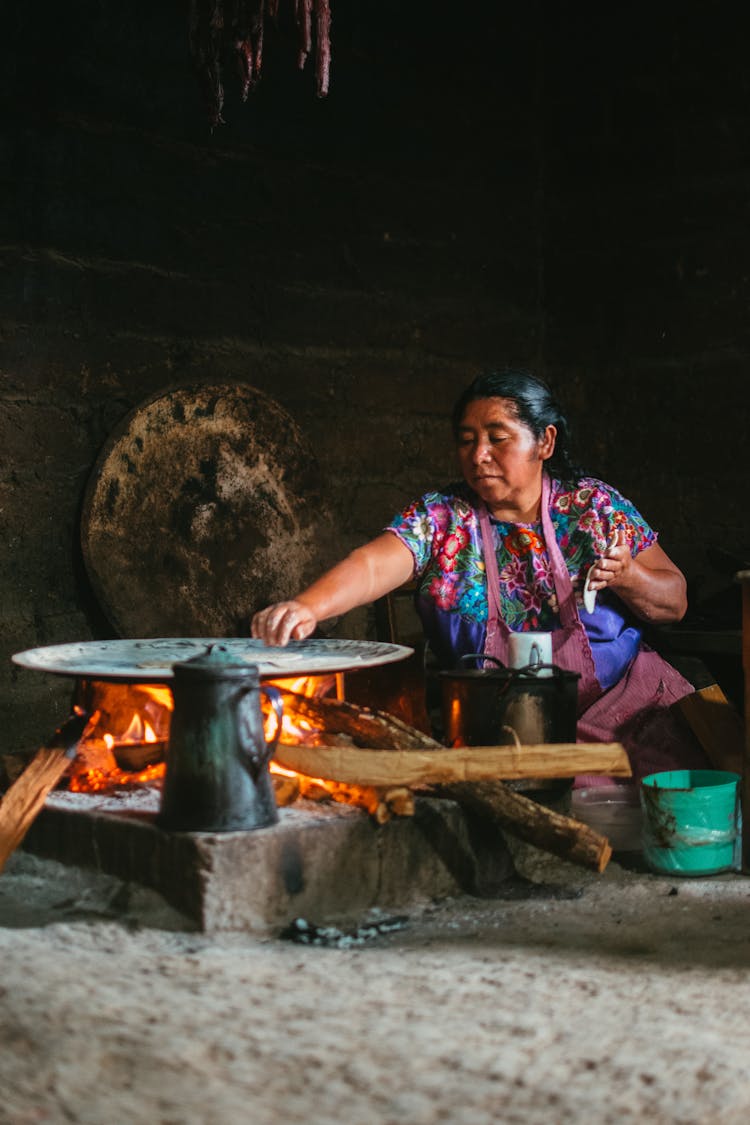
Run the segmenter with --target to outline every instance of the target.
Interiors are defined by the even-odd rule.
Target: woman
[[[580,674],[578,738],[582,741],[624,741],[636,776],[659,769],[705,766],[707,762],[689,731],[667,707],[694,690],[682,676],[642,642],[640,624],[680,621],[687,609],[685,578],[657,543],[656,536],[631,503],[604,482],[582,475],[570,462],[567,421],[546,384],[525,372],[506,371],[482,374],[463,392],[453,411],[453,427],[462,482],[424,496],[401,513],[381,536],[354,552],[296,598],[271,606],[254,616],[252,634],[274,645],[310,636],[318,622],[374,600],[417,576],[417,606],[430,647],[443,667],[453,667],[463,654],[483,652],[507,664],[510,631],[551,631],[555,664]]]

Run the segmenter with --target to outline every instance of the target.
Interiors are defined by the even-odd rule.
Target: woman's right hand
[[[382,596],[409,580],[413,571],[413,557],[410,550],[392,532],[384,532],[373,541],[357,549],[299,594],[297,598],[276,603],[258,612],[252,619],[251,635],[271,645],[285,646],[290,640],[304,640],[314,631],[319,621],[327,621]]]
[[[310,636],[318,624],[318,620],[309,608],[299,601],[291,600],[273,604],[254,615],[251,625],[251,635],[269,645],[284,646],[291,640],[302,640]]]

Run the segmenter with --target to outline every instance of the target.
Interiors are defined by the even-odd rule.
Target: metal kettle
[[[283,709],[280,693],[273,687],[261,685],[257,666],[237,661],[225,646],[214,644],[203,654],[173,666],[174,711],[171,722],[166,771],[158,820],[159,827],[176,831],[217,832],[255,829],[272,825],[278,821],[278,811],[268,767],[280,734]],[[265,737],[260,695],[268,697],[277,719],[274,736],[270,740]]]

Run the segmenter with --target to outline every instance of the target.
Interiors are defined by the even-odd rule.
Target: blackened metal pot
[[[519,669],[508,668],[495,658],[480,654],[463,656],[458,669],[440,672],[444,738],[448,746],[487,746],[520,743],[525,745],[576,742],[577,703],[579,674],[552,665],[536,664]],[[468,667],[469,663],[491,661],[496,667]]]

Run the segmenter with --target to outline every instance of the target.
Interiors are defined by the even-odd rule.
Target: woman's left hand
[[[610,586],[616,589],[618,583],[627,578],[627,574],[633,564],[633,560],[627,540],[626,531],[622,528],[617,528],[612,541],[607,547],[602,555],[598,557],[590,569],[587,578],[587,584],[590,590],[597,591]]]
[[[680,621],[687,610],[686,585],[684,576],[658,544],[654,543],[633,557],[628,546],[625,530],[619,527],[615,540],[591,568],[587,581],[588,588],[595,592],[606,588],[611,590],[641,619],[655,624]]]

